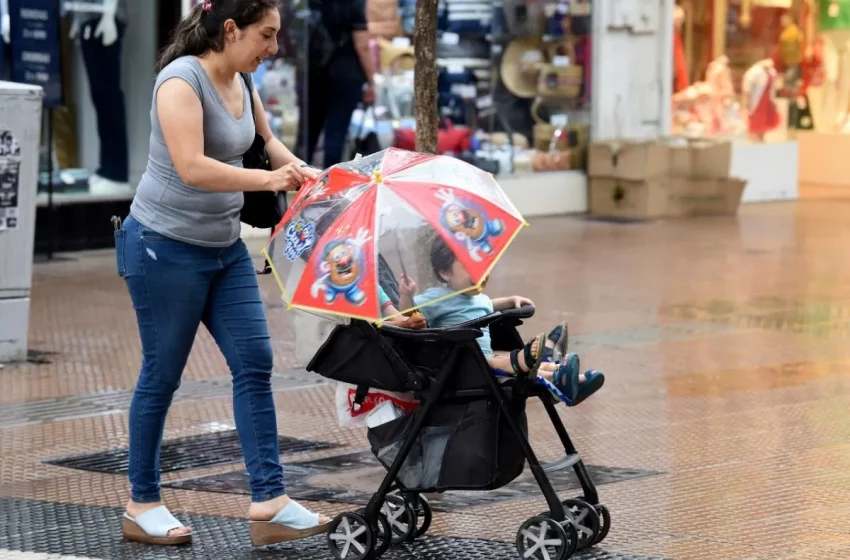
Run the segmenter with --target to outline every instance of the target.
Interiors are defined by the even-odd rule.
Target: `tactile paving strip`
[[[243,461],[243,453],[236,430],[226,431],[190,436],[168,440],[162,444],[160,454],[160,471],[164,473]],[[124,447],[107,451],[43,461],[47,464],[86,471],[119,474],[128,472],[128,448]],[[328,449],[339,447],[336,443],[313,441],[284,436],[280,436],[278,441],[281,454],[289,454]]]
[[[305,500],[365,505],[387,472],[367,450],[361,452],[330,456],[318,459],[284,464],[285,476],[293,498]],[[434,510],[450,511],[508,501],[532,498],[541,494],[539,487],[527,468],[522,475],[512,483],[500,489],[486,492],[454,491],[428,498]],[[247,472],[238,471],[164,484],[164,486],[178,489],[250,495]],[[597,466],[585,466],[596,486],[662,474],[656,471]],[[572,468],[547,474],[553,486],[559,493],[577,490],[581,488]]]
[[[331,557],[322,536],[263,549],[251,549],[247,521],[223,517],[177,514],[180,519],[192,527],[195,537],[192,545],[180,547],[155,547],[125,542],[120,533],[122,509],[41,502],[29,500],[0,499],[0,549],[70,555],[107,560],[158,560],[165,558],[175,560],[231,558],[235,560],[282,558],[289,560],[325,560]],[[387,560],[444,560],[449,557],[458,560],[516,560],[519,556],[513,544],[476,539],[426,537],[412,544],[395,547],[382,557]],[[661,560],[656,558],[619,553],[594,548],[574,555],[577,560]]]

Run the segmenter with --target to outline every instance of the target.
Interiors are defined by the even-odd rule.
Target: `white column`
[[[673,73],[673,14],[674,0],[604,0],[593,4],[591,134],[593,141],[620,138],[651,138],[669,134],[671,122],[671,104]]]

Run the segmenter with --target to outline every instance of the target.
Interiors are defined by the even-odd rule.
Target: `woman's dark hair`
[[[444,283],[447,281],[443,278],[442,273],[447,272],[451,272],[453,265],[456,260],[456,256],[452,250],[445,242],[441,236],[436,235],[431,245],[430,256],[430,260],[433,271],[439,282]]]
[[[211,0],[209,12],[204,10],[205,1],[197,4],[186,18],[181,21],[171,35],[169,43],[162,51],[156,70],[158,72],[178,58],[189,55],[199,56],[209,51],[220,52],[224,49],[225,38],[224,23],[229,19],[233,19],[238,28],[243,29],[261,20],[269,10],[278,10],[280,0]]]

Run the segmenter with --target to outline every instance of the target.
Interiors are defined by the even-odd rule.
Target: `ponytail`
[[[224,48],[225,39],[224,24],[228,19],[233,19],[239,29],[243,29],[260,20],[268,10],[278,10],[278,0],[212,0],[212,2],[201,2],[195,5],[189,15],[181,21],[171,35],[168,45],[162,50],[156,69],[158,73],[173,61],[184,56],[201,56],[210,51],[221,52]],[[203,8],[207,5],[207,11]]]
[[[182,20],[173,32],[169,43],[162,51],[156,69],[158,73],[175,60],[181,57],[190,55],[199,56],[210,50],[212,43],[204,24],[203,2],[195,6],[187,17]]]

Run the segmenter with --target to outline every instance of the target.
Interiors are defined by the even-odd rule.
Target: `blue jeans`
[[[280,463],[276,417],[271,386],[272,354],[268,329],[253,262],[242,240],[226,248],[202,247],[170,239],[142,226],[131,215],[115,233],[117,269],[126,282],[138,320],[143,356],[141,372],[133,397],[129,419],[129,475],[134,502],[147,503],[160,501],[159,454],[166,416],[174,393],[178,387],[199,326],[202,322],[214,338],[225,357],[232,374],[235,421],[249,475],[253,502],[266,501],[285,494],[282,468]]]

